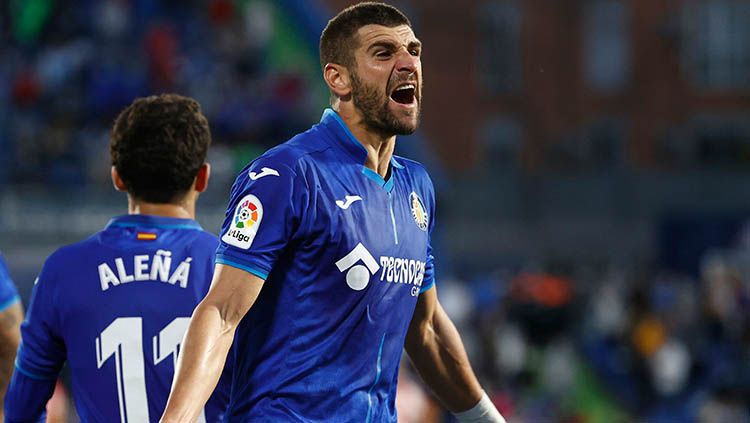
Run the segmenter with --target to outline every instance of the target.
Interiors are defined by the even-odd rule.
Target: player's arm
[[[171,392],[161,422],[182,422],[195,421],[204,405],[214,390],[225,364],[226,358],[233,341],[236,327],[258,297],[264,281],[257,276],[231,266],[217,264],[211,287],[207,295],[196,308],[187,331],[179,359]]]
[[[422,378],[442,403],[462,422],[505,422],[502,417],[489,400],[483,391],[472,369],[458,332],[438,301],[435,286],[420,295],[405,341],[405,348],[414,366]]]
[[[47,269],[55,267],[49,265],[51,257],[46,263],[34,286],[28,310],[20,329],[22,341],[17,351],[14,369],[5,399],[5,422],[22,422],[43,421],[47,402],[53,393],[58,375],[65,361],[66,349],[60,333],[55,286],[55,272]]]
[[[13,371],[16,352],[21,340],[20,325],[23,318],[23,309],[20,301],[16,296],[16,301],[0,311],[0,421],[3,421],[3,411],[4,407],[3,402]]]

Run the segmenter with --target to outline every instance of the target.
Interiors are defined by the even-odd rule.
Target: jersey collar
[[[189,219],[136,214],[132,214],[113,217],[108,223],[106,228],[115,227],[137,227],[161,229],[179,229],[202,230],[202,228],[195,220]]]
[[[364,146],[358,141],[338,114],[337,112],[330,108],[326,108],[323,113],[320,123],[324,126],[332,133],[336,140],[335,144],[345,152],[349,156],[362,166],[362,173],[367,177],[378,184],[389,192],[393,189],[393,177],[394,169],[401,169],[404,167],[392,156],[390,163],[391,167],[388,180],[383,179],[378,173],[364,166],[367,158],[367,152]]]

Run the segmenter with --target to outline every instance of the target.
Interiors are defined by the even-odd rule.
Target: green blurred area
[[[54,0],[11,0],[10,7],[13,34],[17,41],[22,44],[28,44],[36,40],[42,28],[50,16],[54,4]]]

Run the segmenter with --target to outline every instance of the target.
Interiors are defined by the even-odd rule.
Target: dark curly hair
[[[112,163],[126,187],[129,194],[140,200],[153,203],[178,203],[190,189],[199,169],[205,162],[207,151],[211,142],[210,130],[206,117],[202,114],[200,106],[194,99],[174,94],[161,94],[163,95],[135,99],[115,120],[110,139],[110,152]]]
[[[399,9],[387,4],[376,2],[361,2],[343,10],[329,21],[322,33],[319,46],[321,66],[325,67],[326,63],[334,63],[350,67],[354,62],[353,50],[358,46],[358,41],[355,36],[359,28],[372,24],[393,27],[404,25],[412,26],[409,20]]]

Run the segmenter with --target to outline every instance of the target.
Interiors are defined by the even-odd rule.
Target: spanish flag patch
[[[137,239],[139,240],[150,241],[155,240],[157,239],[157,235],[156,233],[152,233],[138,232],[137,235]]]

